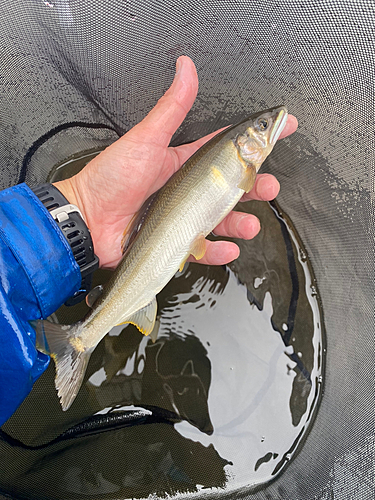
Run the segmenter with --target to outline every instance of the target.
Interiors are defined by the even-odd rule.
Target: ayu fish
[[[245,192],[249,192],[254,185],[257,172],[275,144],[287,121],[287,109],[282,106],[255,114],[238,124],[224,130],[204,145],[176,172],[156,195],[142,217],[142,224],[128,248],[111,278],[97,298],[98,290],[94,289],[88,297],[88,304],[93,307],[83,320],[73,325],[61,325],[39,320],[33,323],[40,340],[46,338],[48,345],[47,351],[56,362],[56,386],[63,410],[67,410],[74,400],[81,386],[90,356],[100,341],[114,326],[129,323],[134,324],[143,334],[148,335],[153,331],[157,312],[156,296],[183,266],[191,253],[199,261],[205,254],[205,238],[235,206]]]

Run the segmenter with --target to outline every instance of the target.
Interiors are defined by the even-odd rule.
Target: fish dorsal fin
[[[244,190],[247,193],[252,189],[255,183],[257,172],[255,167],[253,166],[247,168],[242,179],[238,185],[237,187]]]
[[[102,295],[103,291],[103,287],[102,285],[98,285],[90,291],[88,295],[86,297],[86,303],[88,307],[92,308],[97,299]]]
[[[194,241],[192,246],[190,250],[190,254],[192,254],[196,260],[200,260],[205,254],[206,250],[206,241],[204,236],[203,235],[199,235]]]
[[[123,324],[130,323],[137,327],[143,334],[147,336],[153,332],[155,324],[156,318],[157,309],[157,305],[156,296],[148,305],[134,313],[131,317],[127,318],[119,323],[120,325]]]
[[[156,191],[145,201],[139,210],[132,218],[125,230],[122,238],[121,245],[122,252],[124,255],[130,247],[134,241],[144,222],[153,202],[157,195],[159,191]]]

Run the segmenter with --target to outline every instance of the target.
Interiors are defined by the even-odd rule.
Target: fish
[[[56,365],[55,385],[64,412],[70,407],[79,392],[91,354],[104,336],[115,326],[129,323],[134,325],[145,335],[154,336],[157,311],[156,296],[185,264],[191,254],[198,260],[204,256],[206,248],[206,238],[236,205],[243,195],[252,189],[259,169],[266,158],[270,154],[286,123],[288,114],[286,106],[279,106],[252,115],[239,123],[223,130],[194,153],[141,210],[123,242],[124,255],[107,284],[90,292],[86,300],[91,309],[81,321],[72,325],[63,325],[44,320],[36,320],[32,324],[36,331],[40,350],[49,353]]]

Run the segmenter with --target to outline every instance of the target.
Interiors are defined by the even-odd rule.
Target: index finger
[[[279,140],[284,138],[290,135],[296,131],[298,127],[298,122],[297,118],[293,115],[288,114],[288,118],[283,130],[280,135]]]

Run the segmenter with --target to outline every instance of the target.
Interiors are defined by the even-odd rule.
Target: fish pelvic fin
[[[190,252],[194,257],[196,260],[200,260],[205,255],[206,249],[206,241],[204,235],[199,235],[194,241],[192,246],[190,250]]]
[[[156,297],[155,296],[151,302],[148,305],[134,313],[131,317],[127,318],[119,323],[119,325],[128,323],[132,324],[138,328],[142,334],[148,336],[153,332],[155,325],[157,309],[157,304]],[[153,339],[153,335],[151,335],[152,340]],[[157,336],[157,330],[156,333]]]
[[[182,272],[184,270],[185,264],[186,264],[188,259],[190,255],[190,251],[189,254],[185,257],[181,263],[179,268],[179,272]]]
[[[37,335],[37,339],[46,338],[48,345],[48,349],[44,350],[51,356],[55,363],[56,369],[55,385],[58,393],[63,411],[67,411],[75,399],[80,389],[93,348],[87,349],[85,348],[79,335],[83,327],[81,322],[73,325],[63,325],[57,324],[44,320],[40,320],[32,323]],[[40,339],[36,344],[40,344]]]
[[[196,260],[200,260],[205,255],[206,249],[206,240],[204,236],[203,235],[199,235],[194,241],[189,252],[188,253],[184,258],[180,264],[179,268],[179,272],[182,272],[186,263],[191,255],[193,255]]]
[[[237,187],[244,190],[247,194],[252,189],[255,183],[257,172],[256,168],[253,166],[249,166],[251,167],[246,168],[244,175]]]

